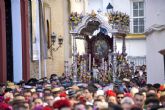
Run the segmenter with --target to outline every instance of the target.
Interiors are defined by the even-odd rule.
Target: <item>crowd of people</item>
[[[139,81],[132,81],[125,78],[122,80],[107,84],[87,83],[80,83],[82,82],[73,83],[71,79],[65,79],[65,77],[59,77],[55,74],[52,74],[50,78],[43,78],[39,80],[33,78],[26,82],[21,80],[19,83],[15,84],[11,82],[1,83],[0,86],[0,110],[165,110],[165,86],[158,84],[144,84],[140,87],[137,83]]]

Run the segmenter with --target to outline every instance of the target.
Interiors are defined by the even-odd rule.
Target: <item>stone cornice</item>
[[[144,34],[147,35],[148,35],[155,31],[160,31],[165,30],[165,24],[163,25],[153,24],[155,25],[153,25],[146,30]]]

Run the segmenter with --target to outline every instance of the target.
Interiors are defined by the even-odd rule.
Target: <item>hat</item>
[[[102,90],[97,90],[96,93],[97,96],[102,95],[104,95],[104,91]]]
[[[45,87],[45,89],[51,89],[51,85],[50,84],[46,84]]]
[[[130,79],[124,78],[123,81],[128,82],[130,82]]]
[[[36,78],[32,78],[28,80],[26,84],[26,85],[35,86],[37,84],[38,80]]]
[[[113,83],[116,85],[118,85],[122,84],[122,81],[121,80],[117,80]],[[124,79],[123,78],[123,80],[124,80]]]
[[[26,83],[24,80],[22,80],[18,83],[16,84],[18,85],[22,85]]]
[[[16,88],[14,83],[10,82],[7,83],[7,88],[15,89]]]
[[[23,88],[26,89],[32,89],[32,86],[28,85],[24,85]]]
[[[76,93],[76,91],[72,90],[70,90],[65,93],[67,93],[69,97],[73,97]]]
[[[51,92],[53,93],[58,92],[62,91],[61,90],[61,88],[57,87],[58,88],[53,88]]]
[[[69,87],[73,90],[79,90],[79,87],[75,85],[71,86],[73,87]]]

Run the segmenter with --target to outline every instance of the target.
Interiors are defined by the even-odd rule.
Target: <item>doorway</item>
[[[7,52],[6,50],[7,54],[7,80],[9,81],[13,81],[13,46],[12,31],[12,23],[11,8],[11,0],[5,0],[5,4],[6,16],[6,44]]]

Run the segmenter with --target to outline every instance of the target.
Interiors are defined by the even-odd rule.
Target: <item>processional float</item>
[[[95,61],[94,57],[92,60],[91,54],[85,54],[80,56],[77,51],[77,48],[76,39],[84,39],[84,36],[88,36],[91,34],[89,33],[82,33],[82,30],[88,26],[89,27],[90,22],[97,22],[100,24],[97,26],[106,30],[106,34],[113,38],[113,48],[108,50],[108,61],[105,61],[102,57],[102,61],[100,66],[98,67],[101,71],[99,80],[101,80],[104,82],[108,82],[127,77],[127,78],[131,77],[130,72],[130,68],[126,58],[126,47],[125,38],[126,36],[129,32],[129,17],[127,14],[120,12],[116,12],[112,11],[106,14],[108,15],[104,16],[103,16],[99,14],[95,14],[93,10],[91,14],[84,15],[80,14],[79,14],[75,12],[71,14],[69,18],[70,28],[70,33],[72,40],[72,56],[73,62],[69,69],[68,61],[65,61],[65,73],[67,77],[72,77],[74,82],[80,81],[85,82],[91,81],[92,75],[91,77],[92,68],[94,68],[90,65],[95,65]],[[116,38],[117,39],[122,39],[122,51],[121,53],[117,52]],[[107,21],[103,18],[107,18],[108,20]]]

